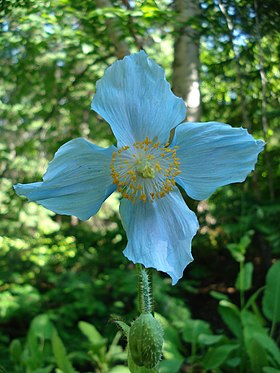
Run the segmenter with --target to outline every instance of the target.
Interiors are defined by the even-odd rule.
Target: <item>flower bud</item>
[[[155,367],[160,360],[162,352],[163,340],[163,331],[161,326],[159,322],[149,313],[143,313],[134,321],[130,329],[129,336],[129,347],[132,359],[135,364],[139,366],[143,366],[150,369]]]

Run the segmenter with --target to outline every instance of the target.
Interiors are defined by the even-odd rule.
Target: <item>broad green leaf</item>
[[[37,316],[32,320],[31,325],[31,329],[37,337],[44,339],[51,339],[54,327],[47,314],[42,314]]]
[[[260,373],[262,372],[262,368],[268,364],[268,360],[266,351],[262,345],[257,339],[253,338],[246,346],[246,350],[249,356],[251,365],[252,372],[256,373]]]
[[[165,359],[159,363],[159,372],[162,373],[178,373],[180,370],[181,365],[182,367],[183,360],[170,359],[166,360]]]
[[[97,330],[94,325],[91,324],[83,321],[80,321],[78,324],[79,327],[82,332],[88,339],[93,346],[103,347],[106,346],[106,341]]]
[[[269,269],[266,279],[266,286],[264,291],[263,304],[263,311],[266,317],[271,321],[275,323],[280,321],[280,259]]]
[[[238,367],[240,364],[241,360],[242,359],[238,356],[235,357],[227,359],[226,364],[228,366],[234,368]]]
[[[256,315],[251,312],[247,310],[242,310],[241,315],[242,325],[244,329],[244,333],[245,337],[251,338],[253,334],[257,332],[266,334],[266,330],[263,327],[260,320],[256,317]]]
[[[242,291],[246,291],[250,289],[252,285],[253,265],[251,262],[247,262],[249,263],[245,263],[243,267],[241,269],[238,275],[235,285],[237,289]]]
[[[261,344],[263,347],[268,353],[268,357],[271,363],[276,366],[280,369],[280,351],[276,343],[268,334],[261,333],[257,333],[256,332],[255,337],[259,344]]]
[[[76,373],[67,355],[66,350],[62,341],[59,337],[57,333],[57,332],[54,331],[52,337],[52,344],[53,352],[55,359],[55,361],[59,369],[60,369],[65,373]]]
[[[38,338],[35,334],[33,329],[30,328],[27,338],[27,345],[28,353],[27,351],[28,356],[27,361],[28,359],[28,367],[32,368],[33,369],[38,368],[42,366],[43,359],[43,355],[42,351],[39,347]]]
[[[272,366],[280,366],[280,352],[278,347],[275,342],[268,334],[266,329],[262,325],[259,319],[251,312],[243,310],[241,315],[244,332],[244,338],[246,349],[249,351],[251,348],[252,343],[254,343],[255,347],[259,349],[263,348],[266,352],[267,358]],[[251,360],[251,364],[254,365],[255,363],[255,355],[253,352],[249,356]],[[255,341],[257,342],[258,346],[256,345]],[[266,365],[264,360],[263,364]]]
[[[223,320],[230,330],[238,339],[242,339],[243,335],[241,320],[241,317],[239,309],[235,305],[228,301],[224,300],[221,300],[219,304],[218,310]]]
[[[198,337],[202,334],[205,334],[212,335],[212,334],[209,323],[206,322],[202,320],[186,320],[185,325],[183,331],[183,337],[184,341],[191,343],[195,343],[198,341]]]
[[[198,343],[205,345],[212,345],[217,343],[221,341],[224,337],[223,335],[216,335],[200,334],[198,337]]]
[[[30,328],[28,333],[27,340],[27,352],[28,366],[33,370],[44,367],[44,363],[50,359],[51,355],[51,337],[55,329],[47,314],[42,314],[37,316],[32,320]]]
[[[202,360],[202,364],[205,369],[210,370],[215,369],[221,366],[228,358],[231,352],[237,349],[239,346],[235,344],[228,344],[230,345],[217,346],[219,347],[211,348],[209,349],[206,354]]]

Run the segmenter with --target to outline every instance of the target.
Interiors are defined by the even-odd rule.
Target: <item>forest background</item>
[[[198,215],[201,228],[193,243],[194,262],[185,270],[184,278],[173,288],[169,277],[154,272],[155,309],[165,331],[163,359],[160,365],[160,373],[193,372],[254,372],[277,373],[280,368],[279,336],[280,306],[280,269],[278,260],[280,252],[279,214],[280,210],[279,56],[280,50],[279,17],[280,1],[266,0],[133,0],[1,0],[0,41],[1,70],[0,103],[0,371],[11,373],[86,372],[127,373],[125,343],[115,324],[109,320],[111,314],[122,315],[129,323],[137,316],[135,267],[121,254],[127,240],[118,215],[118,197],[110,197],[97,215],[83,223],[75,218],[57,215],[14,194],[12,184],[39,181],[55,151],[68,140],[82,135],[100,146],[108,146],[114,141],[110,128],[89,107],[98,81],[106,68],[117,59],[142,49],[164,68],[174,92],[185,99],[188,108],[188,121],[218,121],[247,128],[251,134],[266,141],[265,151],[261,154],[255,170],[244,183],[227,186],[216,192],[208,201],[196,202],[184,196],[188,204]]]

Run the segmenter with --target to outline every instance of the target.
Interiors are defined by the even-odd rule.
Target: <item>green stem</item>
[[[138,286],[137,284],[138,290],[138,309],[139,313],[142,313],[143,305],[143,290],[141,284],[142,280],[141,282],[142,265],[138,263],[136,263],[136,267],[138,279]]]
[[[150,269],[147,269],[148,276],[149,282],[150,297],[151,299],[152,307],[151,311],[153,315],[154,312],[154,302],[153,293],[154,295],[153,290],[153,271],[150,267]]]
[[[141,264],[136,264],[136,268],[138,273],[138,308],[140,313],[152,313],[153,309],[152,288],[152,275],[150,270],[147,270],[142,267]]]

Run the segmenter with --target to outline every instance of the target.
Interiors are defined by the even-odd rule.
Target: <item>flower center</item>
[[[156,199],[163,197],[173,189],[175,185],[175,177],[181,172],[179,169],[180,162],[176,155],[176,151],[177,147],[171,148],[166,143],[163,147],[159,142],[152,142],[148,137],[143,141],[137,141],[131,146],[123,146],[113,153],[111,165],[111,174],[113,181],[117,186],[117,190],[122,193],[123,197],[128,199],[135,203],[139,200],[144,202],[148,201],[152,202]]]
[[[148,161],[144,159],[143,160],[139,160],[139,165],[137,165],[136,170],[137,173],[144,178],[152,178],[152,180],[155,176],[155,170],[152,164]]]

